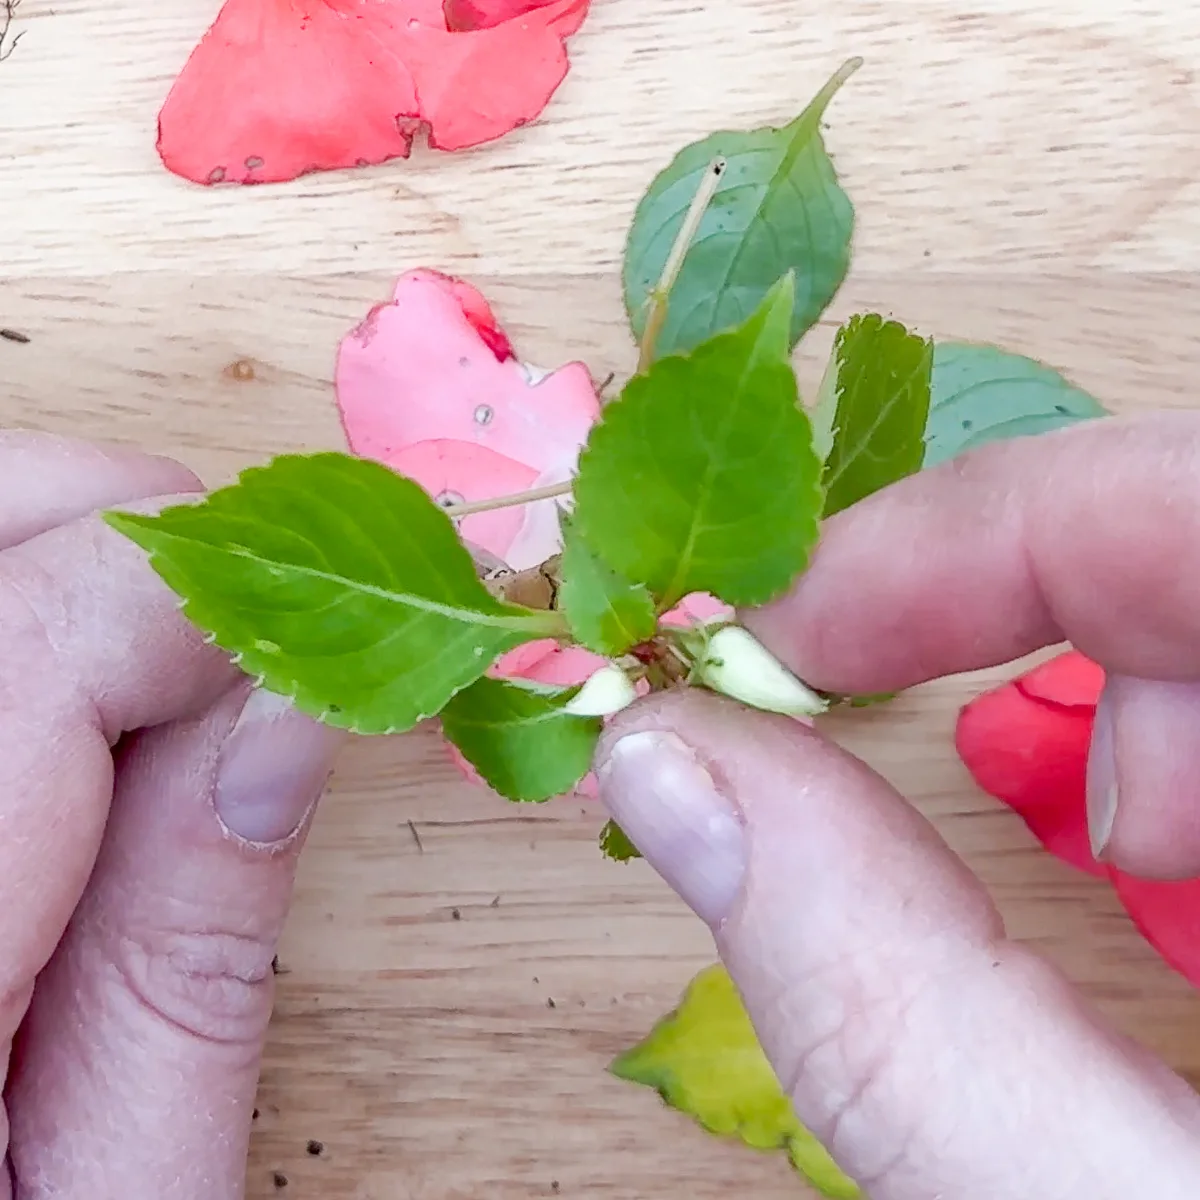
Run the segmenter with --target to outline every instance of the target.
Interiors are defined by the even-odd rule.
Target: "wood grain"
[[[153,154],[154,115],[171,78],[216,10],[215,0],[24,0],[21,45],[0,68],[0,324],[29,334],[29,344],[0,341],[0,421],[109,439],[179,456],[214,483],[278,450],[341,444],[330,388],[334,345],[403,269],[426,264],[467,274],[492,297],[527,359],[546,364],[584,357],[598,375],[632,365],[615,272],[632,207],[654,172],[691,136],[790,116],[845,56],[863,54],[867,64],[830,110],[828,139],[859,213],[855,269],[834,310],[804,348],[801,374],[811,384],[838,317],[877,306],[935,334],[992,339],[1051,360],[1116,408],[1193,404],[1200,367],[1200,14],[1167,0],[945,3],[856,0],[821,7],[777,0],[599,0],[572,48],[575,68],[542,120],[495,146],[456,156],[421,151],[409,162],[250,190],[199,190],[164,173]],[[347,755],[313,833],[286,942],[249,1177],[249,1195],[356,1200],[444,1200],[546,1196],[718,1198],[744,1188],[765,1199],[798,1194],[783,1162],[707,1138],[646,1095],[605,1075],[608,1058],[643,1032],[712,952],[704,932],[642,864],[617,869],[594,851],[600,815],[578,802],[517,811],[459,781],[428,731],[402,739],[358,744]],[[955,709],[991,675],[924,687],[886,711],[835,722],[833,732],[910,794],[993,889],[1014,931],[1057,959],[1111,1017],[1186,1072],[1200,1074],[1197,1002],[1135,936],[1109,892],[1038,854],[1020,825],[972,789],[949,743]]]

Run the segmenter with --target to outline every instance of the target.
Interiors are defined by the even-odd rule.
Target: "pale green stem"
[[[513,506],[536,502],[569,494],[573,486],[571,481],[566,482],[491,499],[446,506],[443,511],[453,519]]]
[[[726,168],[726,160],[718,157],[710,163],[702,178],[672,246],[658,282],[649,297],[649,309],[640,346],[637,373],[646,373],[653,361],[655,345],[668,313],[669,297],[683,265],[684,261]]]

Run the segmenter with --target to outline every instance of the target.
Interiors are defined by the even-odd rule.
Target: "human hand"
[[[1182,1080],[1132,1042],[1110,1030],[1049,964],[1007,937],[985,890],[919,814],[873,771],[808,728],[693,694],[655,696],[620,715],[605,735],[598,766],[602,798],[638,848],[707,923],[798,1117],[875,1200],[1121,1200],[1151,1194],[1163,1200],[1200,1195],[1200,1099]],[[831,520],[812,567],[790,596],[744,619],[760,638],[812,685],[853,695],[891,691],[951,673],[988,667],[1067,639],[1109,671],[1089,764],[1089,817],[1095,842],[1125,871],[1163,878],[1200,875],[1200,423],[1199,413],[1092,422],[1061,433],[998,445],[904,481]]]
[[[290,899],[293,870],[311,813],[343,738],[257,691],[189,625],[138,549],[88,513],[109,506],[159,507],[145,499],[200,490],[191,473],[166,460],[25,433],[0,433],[0,1040],[10,1061],[5,1099],[10,1171],[0,1173],[0,1199],[231,1200],[241,1196],[261,1050],[272,1003],[272,959]]]

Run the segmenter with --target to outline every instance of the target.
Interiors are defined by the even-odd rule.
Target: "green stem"
[[[682,268],[684,261],[726,168],[725,158],[717,157],[710,163],[702,178],[672,246],[658,282],[649,297],[649,309],[640,346],[637,373],[644,374],[652,364],[656,342],[667,317],[670,294]]]
[[[544,610],[530,609],[523,606],[509,606],[517,609],[518,615],[498,623],[515,631],[532,633],[538,637],[560,639],[568,637],[570,632],[565,616],[556,610]]]

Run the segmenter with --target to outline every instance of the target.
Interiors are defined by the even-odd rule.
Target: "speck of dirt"
[[[550,1186],[552,1192],[556,1194],[560,1193],[560,1183],[556,1180],[552,1180]]]
[[[306,1151],[310,1156],[319,1157],[323,1154],[325,1146],[321,1141],[314,1139],[310,1139],[306,1145]]]
[[[555,1001],[552,997],[547,997],[546,1004],[547,1008],[552,1009],[556,1009],[557,1005]]]
[[[451,910],[451,914],[452,920],[456,921],[460,921],[463,917],[459,908],[456,907]]]
[[[501,897],[497,894],[490,903],[489,907],[493,908],[497,908],[499,906]]]
[[[252,1121],[257,1121],[260,1117],[260,1110],[257,1108],[255,1108],[252,1113]]]
[[[289,1181],[287,1176],[283,1172],[277,1171],[272,1174],[272,1181],[276,1190],[282,1190],[288,1187]]]
[[[278,955],[273,957],[271,964],[272,973],[276,976],[280,975],[282,971],[279,960]]]
[[[253,382],[257,377],[253,362],[246,358],[240,358],[229,364],[225,370],[225,374],[231,379],[237,382]]]
[[[9,328],[0,328],[0,337],[7,341],[19,344],[29,344],[31,340],[30,336],[20,331]]]

